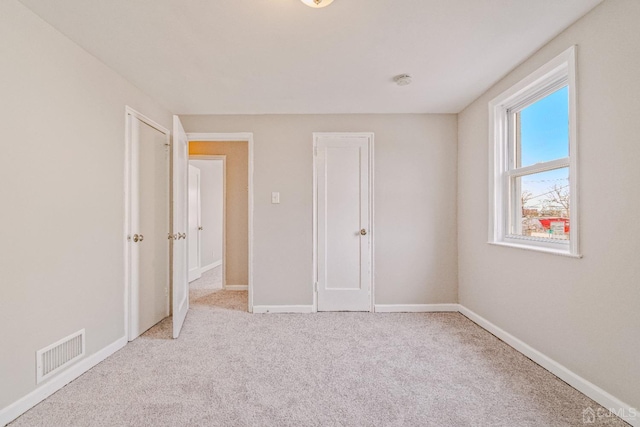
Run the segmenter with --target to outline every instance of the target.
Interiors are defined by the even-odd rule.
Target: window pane
[[[568,241],[570,228],[569,167],[528,175],[512,179],[512,223],[510,227],[511,234],[517,235]]]
[[[568,89],[566,86],[528,106],[516,114],[517,132],[516,155],[515,164],[517,168],[557,159],[569,157],[569,123],[568,100]]]

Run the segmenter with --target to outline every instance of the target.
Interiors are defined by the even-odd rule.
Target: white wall
[[[637,186],[640,181],[640,30],[640,3],[636,0],[607,0],[552,41],[469,106],[459,116],[458,186],[459,299],[462,304],[603,389],[636,408],[640,408],[640,263],[640,220],[640,193]],[[573,44],[578,44],[578,147],[582,260],[546,254],[488,245],[488,101]]]
[[[456,222],[456,151],[457,123],[455,115],[272,115],[230,116],[181,116],[187,132],[254,132],[255,245],[254,250],[254,305],[312,305],[312,132],[375,131],[375,176],[376,304],[457,303]],[[271,204],[271,191],[281,192],[281,204]]]
[[[201,173],[201,222],[203,229],[201,233],[201,266],[205,267],[222,261],[223,229],[223,160],[189,160],[190,164],[200,169]]]
[[[166,126],[170,126],[170,114],[118,75],[48,25],[15,0],[2,0],[0,4],[0,126],[2,130],[0,164],[1,236],[0,261],[0,410],[36,388],[35,354],[37,350],[85,327],[87,352],[91,355],[124,336],[124,249],[124,168],[125,104],[129,105]]]

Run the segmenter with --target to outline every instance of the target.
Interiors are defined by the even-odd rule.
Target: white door
[[[201,277],[201,240],[200,231],[202,230],[201,221],[201,190],[200,169],[189,164],[188,189],[188,201],[189,205],[188,212],[188,228],[187,239],[188,243],[189,283]]]
[[[169,243],[166,236],[170,228],[169,219],[169,160],[168,131],[164,133],[132,115],[128,115],[130,130],[130,151],[129,156],[131,168],[130,181],[130,214],[128,235],[130,276],[129,321],[129,340],[133,340],[161,320],[169,315]]]
[[[315,224],[316,233],[317,297],[317,311],[372,311],[372,235],[371,231],[372,189],[371,175],[372,163],[373,134],[315,134],[315,205],[317,210]]]
[[[188,138],[177,115],[173,117],[173,139],[172,180],[173,184],[172,205],[173,221],[172,258],[173,273],[172,294],[173,338],[178,337],[189,308],[188,262],[187,251],[187,240],[188,170]]]

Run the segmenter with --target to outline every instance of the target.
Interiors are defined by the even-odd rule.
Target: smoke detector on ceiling
[[[395,77],[394,78],[394,82],[399,86],[406,86],[412,83],[412,78],[410,75],[406,74],[402,74]]]

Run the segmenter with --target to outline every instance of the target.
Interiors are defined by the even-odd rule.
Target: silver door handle
[[[365,230],[364,228],[360,230],[360,234],[363,236],[367,234],[366,228]]]
[[[138,242],[140,240],[140,236],[138,234],[134,234],[133,239],[134,242]]]
[[[198,228],[199,231],[202,231],[203,229],[202,225],[201,227],[200,225]]]

